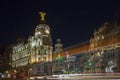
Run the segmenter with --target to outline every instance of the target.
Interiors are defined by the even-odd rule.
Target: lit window
[[[100,38],[98,35],[97,39],[99,40]]]
[[[50,33],[48,28],[45,28],[45,33],[49,34]]]
[[[36,46],[35,45],[35,42],[32,42],[32,47]]]
[[[102,39],[104,39],[104,36],[102,36]]]

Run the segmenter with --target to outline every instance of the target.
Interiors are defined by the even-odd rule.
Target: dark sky
[[[112,22],[116,21],[114,20],[119,18],[120,10],[120,1],[118,0],[2,0],[0,3],[0,23],[1,21],[0,26],[0,46],[1,44],[3,45],[8,44],[14,41],[18,36],[21,37],[27,38],[34,33],[34,30],[37,24],[39,24],[40,20],[39,14],[38,13],[39,11],[43,11],[47,13],[46,20],[47,24],[50,26],[51,30],[52,39],[55,44],[57,38],[61,38],[64,45],[64,47],[65,47],[79,43],[86,41],[90,40],[89,39],[93,34],[94,30],[99,28],[104,22]]]

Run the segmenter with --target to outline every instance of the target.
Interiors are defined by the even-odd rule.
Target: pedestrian
[[[105,70],[106,72],[107,77],[108,76],[110,71],[110,69],[108,65]]]

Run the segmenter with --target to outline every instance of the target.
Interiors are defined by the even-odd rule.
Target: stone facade
[[[37,66],[39,64],[40,66],[41,63],[50,62],[52,61],[52,51],[53,53],[52,42],[51,37],[50,30],[49,26],[45,23],[44,19],[45,13],[41,12],[40,12],[41,17],[41,21],[39,25],[36,26],[34,36],[30,36],[27,40],[21,40],[16,43],[13,47],[12,52],[12,67],[13,67],[19,71],[20,72],[21,70],[26,71],[32,70],[33,72],[34,74],[35,72],[37,67],[34,66]],[[43,68],[44,66],[41,65]]]
[[[103,24],[99,29],[94,31],[93,37],[91,37],[89,41],[76,45],[68,47],[68,48],[63,49],[63,51],[59,53],[53,54],[53,60],[55,60],[56,59],[58,55],[60,55],[65,58],[66,58],[66,50],[69,55],[70,56],[74,56],[78,57],[76,59],[76,64],[75,62],[76,66],[80,69],[82,69],[83,72],[105,72],[105,69],[108,65],[109,67],[114,66],[115,69],[116,67],[116,71],[120,71],[120,62],[119,64],[120,58],[119,60],[120,56],[120,53],[119,55],[120,51],[120,26],[115,24],[112,24],[107,22]]]

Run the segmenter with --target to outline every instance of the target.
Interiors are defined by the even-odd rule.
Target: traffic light
[[[87,65],[88,67],[92,67],[93,63],[89,60],[87,63]]]
[[[90,66],[92,66],[92,63],[90,62],[87,64]]]

